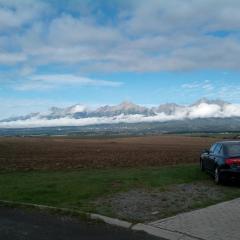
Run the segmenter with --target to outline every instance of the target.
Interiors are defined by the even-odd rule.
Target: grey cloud
[[[83,19],[77,19],[65,14],[56,19],[52,21],[49,27],[49,43],[59,46],[78,45],[84,44],[86,45],[99,43],[104,45],[113,43],[115,44],[120,41],[122,37],[120,33],[116,29],[109,27],[105,26],[95,25],[90,21]],[[97,46],[100,47],[102,46]]]
[[[21,30],[16,28],[18,28],[25,24],[31,24],[31,21],[38,19],[40,17],[44,16],[49,11],[48,4],[47,4],[42,1],[36,1],[26,0],[22,1],[12,0],[0,0],[0,30],[7,31],[12,29],[13,28],[14,28],[18,30]]]
[[[75,10],[82,14],[78,17],[72,15],[67,10],[73,11],[73,4],[68,4],[66,12],[59,15],[55,14],[48,21],[44,21],[44,16],[52,13],[54,4],[48,5],[37,0],[33,7],[32,1],[27,1],[22,6],[16,1],[0,0],[0,11],[4,12],[0,21],[3,29],[11,29],[12,25],[19,29],[0,39],[0,45],[4,50],[5,57],[0,58],[0,64],[12,64],[22,62],[25,66],[30,62],[35,67],[47,64],[60,64],[77,65],[80,71],[98,72],[105,71],[109,72],[118,71],[138,71],[142,72],[161,71],[179,71],[199,69],[230,69],[239,70],[240,40],[237,32],[240,26],[239,16],[240,2],[232,0],[227,2],[222,0],[202,1],[167,1],[159,0],[122,2],[118,2],[114,22],[110,20],[100,22],[105,17],[103,12],[93,14],[99,4],[89,1],[85,4],[76,4]],[[216,31],[231,31],[224,37],[219,37]],[[9,21],[11,14],[15,14],[17,23]],[[23,29],[19,28],[27,22],[28,26]],[[8,27],[3,21],[10,23]],[[106,1],[106,4],[111,4],[111,1]],[[13,10],[7,6],[14,6]]]
[[[21,62],[23,62],[27,60],[27,56],[25,54],[21,53],[12,53],[4,52],[0,52],[0,64],[15,64]]]

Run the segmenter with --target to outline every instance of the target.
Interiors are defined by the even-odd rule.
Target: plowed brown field
[[[85,139],[51,138],[0,138],[0,169],[58,169],[81,168],[129,167],[160,166],[174,164],[191,163],[198,162],[200,153],[203,149],[208,148],[210,144],[216,141],[216,139],[209,138],[191,137],[181,136],[166,135],[162,136],[133,137],[113,139]]]

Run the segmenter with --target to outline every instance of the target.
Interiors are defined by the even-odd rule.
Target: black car
[[[202,171],[206,171],[210,173],[214,176],[215,181],[217,184],[222,183],[228,180],[235,179],[239,179],[240,175],[240,141],[221,141],[223,142],[218,142],[212,145],[210,149],[211,150],[206,150],[201,154],[200,161],[200,166]]]

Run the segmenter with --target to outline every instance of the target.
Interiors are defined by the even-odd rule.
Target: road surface
[[[0,239],[9,240],[111,240],[155,240],[159,239],[141,232],[136,232],[129,230],[112,226],[102,223],[83,221],[68,217],[61,217],[56,215],[52,215],[34,210],[28,210],[16,209],[4,207],[0,207]]]

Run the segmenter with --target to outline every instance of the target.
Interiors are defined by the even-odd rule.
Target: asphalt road
[[[112,226],[102,223],[83,221],[68,217],[62,217],[37,211],[7,208],[8,207],[0,207],[0,239],[9,240],[108,240],[112,239],[117,240],[155,240],[160,239],[153,237],[141,232],[136,232]]]

